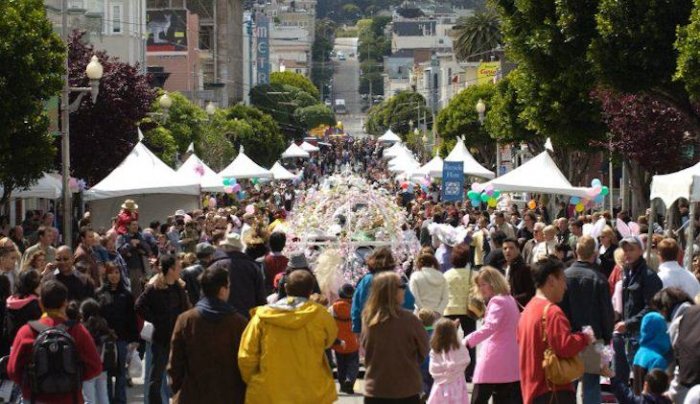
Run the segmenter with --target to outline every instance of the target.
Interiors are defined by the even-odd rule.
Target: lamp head
[[[159,103],[160,107],[166,110],[168,110],[172,105],[172,98],[169,96],[167,91],[165,91],[161,97],[159,99]]]
[[[216,106],[211,101],[206,105],[205,110],[207,114],[207,115],[212,116],[215,114],[216,110]]]
[[[96,55],[93,55],[85,70],[87,77],[91,80],[100,80],[103,75],[103,67],[99,61]]]

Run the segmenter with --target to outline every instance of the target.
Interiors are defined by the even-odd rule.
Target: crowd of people
[[[442,202],[436,186],[402,187],[392,179],[381,159],[382,146],[372,141],[335,142],[329,151],[299,166],[306,179],[295,184],[248,184],[236,199],[225,194],[204,196],[202,210],[175,212],[163,222],[140,223],[138,201],[126,199],[107,230],[92,227],[89,212],[80,221],[77,246],[60,245],[52,215],[32,216],[0,240],[0,296],[3,300],[0,355],[8,356],[3,376],[16,384],[9,399],[43,403],[126,403],[132,369],[144,362],[145,403],[333,403],[342,394],[362,394],[366,403],[576,403],[597,403],[605,402],[604,390],[622,403],[699,403],[700,395],[700,248],[691,272],[682,267],[683,253],[677,240],[656,233],[652,239],[618,230],[611,212],[572,215],[566,205],[552,218],[546,209],[482,208]],[[370,182],[395,194],[408,219],[404,231],[415,233],[422,247],[414,256],[400,258],[388,247],[377,246],[364,260],[366,274],[356,283],[346,280],[338,290],[326,291],[318,281],[311,251],[289,248],[286,232],[296,199],[341,167],[360,173]],[[625,212],[615,212],[624,224],[631,220]],[[644,232],[644,216],[637,220]],[[596,223],[599,234],[589,234]]]

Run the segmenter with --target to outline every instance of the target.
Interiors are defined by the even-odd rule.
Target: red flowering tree
[[[138,140],[137,123],[146,116],[156,96],[156,91],[149,86],[147,75],[141,74],[139,66],[134,66],[124,63],[102,51],[95,51],[93,46],[83,41],[84,33],[75,31],[69,40],[69,77],[72,86],[89,86],[89,81],[84,72],[93,54],[98,57],[105,71],[100,82],[99,95],[95,104],[91,102],[89,94],[83,99],[78,110],[70,115],[70,131],[71,175],[86,180],[89,185],[94,185],[111,172],[128,154]],[[60,150],[60,140],[57,144]]]

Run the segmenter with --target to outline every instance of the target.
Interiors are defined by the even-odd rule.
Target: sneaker
[[[352,395],[356,394],[355,393],[353,387],[353,383],[348,381],[341,383],[340,391],[347,394]]]

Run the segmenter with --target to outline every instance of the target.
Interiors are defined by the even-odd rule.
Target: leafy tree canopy
[[[367,120],[365,124],[365,129],[368,133],[376,136],[381,135],[389,129],[398,134],[405,140],[407,135],[411,129],[409,121],[413,121],[414,127],[424,123],[422,118],[426,117],[431,121],[431,111],[427,108],[425,98],[420,94],[408,91],[403,91],[394,96],[388,98],[381,103],[374,106],[369,110]],[[433,123],[429,121],[429,127]]]
[[[301,74],[288,71],[283,72],[274,72],[270,74],[270,84],[279,84],[292,86],[304,91],[317,99],[319,98],[319,90],[308,78]]]
[[[329,108],[322,104],[315,104],[310,106],[296,109],[295,112],[295,118],[299,123],[303,125],[306,130],[312,129],[317,127],[320,125],[325,125],[334,126],[336,122],[333,111]]]
[[[151,106],[159,118],[155,119],[148,117],[142,123],[143,127],[147,128],[153,124],[159,124],[158,128],[165,129],[172,139],[174,143],[176,153],[185,153],[190,143],[198,143],[201,138],[203,129],[207,122],[208,118],[204,110],[190,101],[187,97],[178,92],[168,94],[172,100],[172,105],[167,113],[167,117],[163,119],[165,112],[160,108],[157,98]],[[170,164],[174,163],[174,159],[169,159],[163,156],[162,159]],[[148,140],[150,131],[146,131],[144,134]]]
[[[49,120],[44,110],[43,102],[56,95],[62,86],[62,76],[64,72],[65,48],[46,17],[43,2],[39,0],[28,0],[24,1],[0,1],[0,108],[0,182],[3,188],[1,202],[5,202],[10,196],[12,190],[26,188],[42,176],[43,172],[51,168],[56,150],[53,146],[53,139],[48,132]]]
[[[228,127],[224,133],[228,139],[234,146],[237,153],[239,145],[244,145],[246,154],[257,163],[267,167],[271,167],[286,147],[286,141],[274,119],[257,108],[240,104],[238,104],[226,110],[225,116]]]

